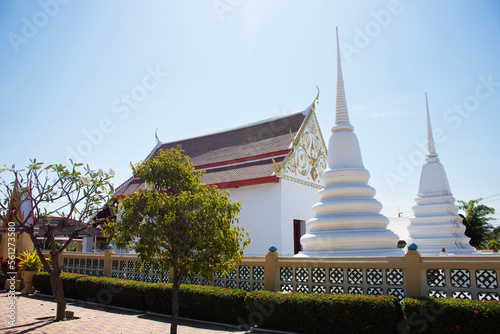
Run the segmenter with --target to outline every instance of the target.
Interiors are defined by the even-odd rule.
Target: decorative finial
[[[320,91],[318,85],[316,87],[318,91],[317,95],[312,104],[312,107],[311,108],[314,113],[315,110],[315,104],[318,100],[319,99],[319,95]]]
[[[336,117],[335,121],[336,125],[332,130],[332,132],[341,131],[353,131],[354,129],[349,120],[347,107],[344,87],[342,71],[341,65],[340,52],[338,32],[338,27],[336,27],[337,53],[337,86],[336,109]]]
[[[158,130],[156,127],[155,133],[155,137],[158,142],[160,141],[160,140],[157,135],[157,130]]]
[[[291,139],[293,146],[296,146],[298,142],[298,138],[294,138],[294,137],[292,133],[291,128],[289,131]]]
[[[428,153],[426,157],[426,161],[429,162],[435,162],[439,161],[438,155],[437,154],[435,150],[434,139],[433,141],[433,136],[430,119],[430,115],[428,103],[427,93],[425,93],[426,101],[427,126],[428,149]]]
[[[277,165],[275,160],[273,156],[271,156],[273,164],[275,171],[275,175],[277,175],[279,170],[279,167]]]

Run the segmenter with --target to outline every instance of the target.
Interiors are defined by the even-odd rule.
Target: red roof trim
[[[213,184],[210,186],[216,186],[221,189],[231,188],[236,187],[266,183],[278,183],[280,179],[278,177],[274,176],[270,176],[266,177],[252,179],[249,179],[237,181],[227,182],[223,183]]]
[[[289,153],[290,149],[286,149],[286,150],[277,151],[258,155],[252,156],[236,159],[207,164],[196,166],[195,165],[195,169],[203,169],[213,167],[228,165],[243,162],[256,160],[270,157],[275,156],[287,154]],[[240,181],[236,181],[234,182],[238,182]]]
[[[122,188],[128,183],[137,177],[135,176],[137,175],[134,175],[132,176],[125,181],[119,186],[116,188],[115,189],[115,193],[119,191]]]
[[[224,189],[238,187],[242,186],[259,184],[268,183],[278,183],[281,179],[278,177],[273,175],[273,176],[262,177],[260,178],[248,179],[236,181],[222,183],[212,184],[207,184],[207,186],[215,186],[220,189]],[[112,200],[119,200],[134,194],[127,194],[125,195],[116,195],[112,196]]]

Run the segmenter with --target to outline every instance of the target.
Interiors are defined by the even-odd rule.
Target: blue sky
[[[330,1],[199,0],[185,1],[70,1],[66,0],[14,1],[0,1],[0,89],[2,136],[0,164],[25,166],[32,157],[47,163],[67,161],[68,157],[87,163],[93,168],[116,169],[115,187],[131,176],[129,163],[143,160],[155,145],[155,128],[163,142],[211,133],[307,108],[316,95],[316,84],[321,91],[316,113],[327,142],[334,119],[336,76],[335,26],[339,27],[346,93],[351,122],[359,139],[365,165],[372,175],[370,183],[377,191],[376,198],[384,205],[383,214],[394,217],[399,209],[409,216],[416,194],[423,155],[421,143],[426,139],[425,91],[428,95],[433,129],[436,133],[436,149],[446,170],[455,198],[465,200],[487,197],[484,202],[500,211],[499,143],[500,105],[500,5],[497,1],[426,1]]]

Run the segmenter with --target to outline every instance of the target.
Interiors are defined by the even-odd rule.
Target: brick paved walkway
[[[42,333],[53,334],[70,333],[74,334],[87,333],[97,334],[102,333],[125,333],[129,334],[148,333],[169,333],[170,329],[169,317],[157,315],[136,311],[106,307],[100,305],[88,304],[77,301],[68,301],[67,310],[72,311],[78,319],[53,323],[41,318],[54,316],[56,305],[51,297],[33,295],[29,296],[24,296],[17,293],[15,298],[16,304],[16,322],[14,326],[9,324],[8,311],[10,299],[6,292],[0,292],[0,333],[11,334],[30,333],[37,334]],[[185,320],[179,320],[178,332],[182,334],[207,334],[237,332],[242,334],[251,332],[239,331],[232,326]]]

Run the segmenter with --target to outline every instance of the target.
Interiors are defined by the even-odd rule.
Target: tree
[[[94,171],[80,163],[71,162],[71,166],[67,167],[61,164],[53,164],[45,166],[42,162],[38,162],[34,158],[25,170],[3,167],[0,172],[7,173],[11,176],[10,181],[0,177],[0,217],[3,221],[14,222],[17,232],[28,234],[41,261],[44,269],[49,274],[54,299],[57,304],[55,321],[65,320],[66,301],[61,278],[61,268],[59,264],[59,255],[70,245],[72,240],[82,231],[86,229],[96,214],[109,199],[109,195],[113,190],[110,180],[115,173],[111,169],[109,174],[102,171]],[[36,238],[35,226],[43,234],[50,246],[50,264],[42,253],[44,243]],[[55,240],[56,233],[64,229],[68,235],[68,241],[59,248]]]
[[[495,213],[495,209],[479,203],[483,198],[472,200],[467,202],[459,200],[459,208],[465,212],[465,216],[463,216],[463,223],[466,227],[465,235],[470,238],[470,245],[476,248],[484,247],[493,228],[489,221],[495,220],[495,218],[487,216]]]
[[[126,196],[119,204],[118,216],[115,222],[108,223],[104,233],[120,247],[130,246],[138,253],[141,261],[150,263],[154,269],[173,270],[171,333],[176,333],[179,309],[179,290],[183,276],[192,277],[198,273],[207,278],[213,277],[215,271],[229,272],[242,260],[244,249],[250,241],[244,229],[234,224],[238,222],[241,203],[229,201],[229,193],[201,184],[200,177],[205,172],[194,170],[189,157],[183,154],[181,148],[173,149],[162,151],[154,158],[132,166],[134,174],[146,182],[147,187],[132,195]]]

